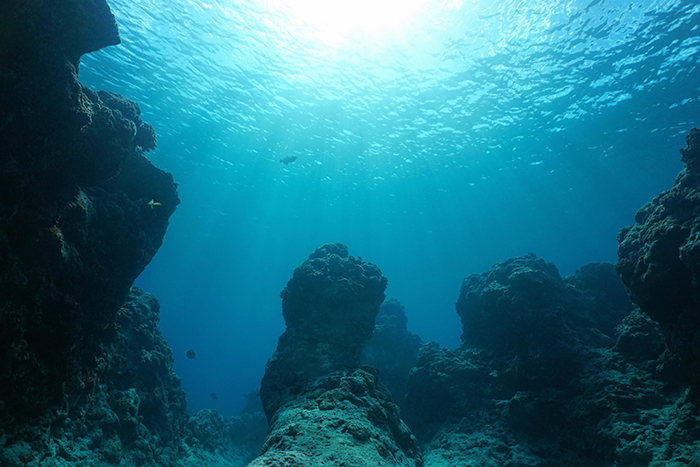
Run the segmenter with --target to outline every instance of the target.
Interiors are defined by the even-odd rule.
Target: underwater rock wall
[[[94,465],[168,465],[185,451],[184,439],[188,417],[184,392],[180,388],[179,378],[172,371],[172,352],[158,330],[159,306],[155,296],[133,288],[124,305],[119,311],[100,348],[95,367],[73,375],[67,383],[67,404],[53,407],[49,416],[39,425],[27,424],[12,435],[22,441],[7,443],[0,452],[0,464],[10,466],[22,465],[22,459],[37,461],[42,465],[54,465],[60,462],[70,465],[90,463]]]
[[[258,454],[266,433],[266,420],[260,412],[227,419],[202,412],[189,418],[179,380],[172,370],[172,352],[158,330],[159,305],[154,297],[130,286],[161,245],[170,218],[179,202],[172,176],[154,166],[144,153],[157,147],[155,129],[141,120],[139,104],[107,91],[95,92],[77,81],[80,55],[121,42],[114,18],[105,0],[70,0],[47,2],[40,0],[13,0],[0,4],[0,465],[10,467],[93,465],[196,466],[207,465],[243,467]]]
[[[695,454],[700,447],[699,411],[687,399],[687,388],[667,356],[659,327],[631,304],[611,264],[594,263],[581,268],[575,275],[561,279],[555,266],[531,255],[496,264],[490,272],[465,278],[456,307],[464,325],[463,344],[458,350],[442,349],[433,342],[422,347],[416,367],[410,374],[407,401],[407,422],[422,444],[425,465],[542,466],[548,465],[579,466],[642,466],[654,461],[698,462]]]
[[[366,342],[370,339],[387,281],[376,266],[350,256],[346,246],[341,244],[326,244],[319,248],[297,269],[281,294],[283,301],[283,314],[288,327],[279,340],[278,348],[267,364],[260,392],[264,408],[270,422],[270,431],[262,450],[262,455],[250,465],[256,467],[282,465],[291,466],[404,466],[421,465],[416,440],[399,417],[398,407],[393,403],[389,392],[378,380],[374,368],[359,368],[360,355]]]
[[[180,200],[171,175],[155,167],[143,153],[156,145],[154,128],[141,121],[139,105],[117,94],[93,91],[77,81],[80,55],[119,43],[118,28],[105,0],[68,0],[54,3],[37,0],[15,0],[2,3],[0,19],[0,241],[0,421],[3,452],[24,433],[30,437],[37,428],[58,427],[58,418],[79,408],[88,389],[94,390],[110,356],[106,351],[114,343],[117,314],[134,280],[160,248],[169,220]],[[156,418],[175,433],[182,428],[163,413]],[[149,399],[125,392],[123,401],[150,405]]]
[[[67,404],[53,407],[37,424],[28,423],[0,436],[0,465],[10,467],[53,466],[109,466],[130,465],[169,467],[196,467],[204,465],[217,465],[221,467],[242,467],[256,457],[267,431],[263,413],[258,412],[226,419],[214,411],[205,410],[189,416],[179,378],[173,373],[173,354],[158,328],[160,306],[155,296],[134,288],[117,314],[115,322],[100,345],[100,355],[95,368],[72,376],[65,386],[72,388],[66,395]]]
[[[616,267],[633,300],[643,311],[660,325],[673,360],[679,364],[692,383],[694,400],[700,403],[700,128],[693,128],[686,138],[687,147],[681,150],[681,160],[685,164],[671,189],[659,195],[640,209],[635,216],[635,224],[622,229],[618,236],[619,245],[618,252],[619,260]]]

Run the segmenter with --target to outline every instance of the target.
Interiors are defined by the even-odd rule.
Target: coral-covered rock
[[[212,465],[215,461],[217,465],[245,466],[258,456],[263,443],[267,435],[268,428],[266,418],[262,412],[246,413],[236,417],[225,418],[213,410],[201,410],[189,418],[187,443],[190,448],[190,455],[187,463],[194,465]],[[216,461],[208,459],[211,453]]]
[[[615,327],[632,307],[610,265],[589,265],[567,280],[562,279],[554,265],[531,254],[498,264],[485,274],[469,276],[464,280],[456,306],[463,325],[462,348],[476,348],[492,353],[494,369],[519,390],[539,390],[568,384],[585,363],[585,351],[581,350],[586,340],[600,340],[599,345],[612,346]],[[601,298],[597,298],[588,290],[597,284],[604,284]],[[618,288],[618,301],[610,300],[610,283]],[[607,303],[605,310],[601,313],[601,303]]]
[[[130,100],[118,94],[102,90],[97,93],[101,101],[114,112],[115,110],[121,116],[133,122],[136,130],[134,143],[145,151],[149,151],[155,149],[157,145],[157,136],[153,126],[143,121],[140,116],[141,112],[140,107],[137,103]]]
[[[407,317],[404,308],[397,299],[387,299],[381,306],[377,316],[372,338],[368,341],[361,358],[362,363],[376,367],[379,371],[379,379],[389,390],[395,403],[402,407],[406,392],[409,373],[416,363],[418,352],[422,344],[420,337],[407,330]]]
[[[526,256],[512,259],[494,266],[491,271],[484,274],[473,274],[463,280],[457,305],[457,312],[461,319],[463,331],[462,339],[464,346],[477,346],[500,352],[505,352],[528,345],[528,339],[534,343],[543,338],[549,338],[549,328],[561,325],[561,309],[557,306],[564,291],[564,285],[556,267],[531,254]]]
[[[182,455],[182,444],[188,419],[184,392],[180,388],[180,380],[172,371],[172,352],[158,330],[159,305],[154,296],[134,288],[123,307],[119,310],[114,324],[107,329],[99,353],[94,355],[94,365],[70,375],[65,384],[65,404],[44,415],[39,425],[27,424],[18,428],[12,438],[24,440],[19,444],[6,437],[0,448],[0,464],[12,467],[21,466],[21,454],[37,459],[42,459],[43,465],[56,465],[60,462],[78,464],[88,462],[95,462],[108,465],[123,463],[134,465],[160,465],[165,460]],[[39,428],[45,423],[48,429]]]
[[[632,306],[611,264],[596,263],[584,266],[573,276],[560,279],[555,267],[530,254],[495,265],[491,271],[465,279],[456,308],[464,323],[463,345],[457,350],[443,349],[433,342],[423,346],[409,380],[407,400],[407,421],[422,443],[425,465],[548,466],[648,465],[652,462],[689,461],[700,444],[697,429],[684,430],[678,427],[694,424],[699,412],[688,403],[685,388],[667,358],[660,330]],[[683,419],[668,433],[660,429],[680,406]]]
[[[179,202],[172,176],[152,165],[134,141],[140,119],[138,105],[118,95],[102,93],[106,101],[77,80],[78,61],[81,54],[120,42],[114,18],[104,0],[71,0],[45,3],[32,0],[19,0],[3,5],[3,18],[12,18],[11,24],[3,21],[0,36],[0,200],[0,380],[0,428],[40,417],[50,405],[64,405],[66,383],[75,374],[95,372],[101,343],[105,341],[133,281],[160,247],[169,219]]]
[[[118,94],[102,90],[97,92],[99,99],[108,107],[114,111],[118,111],[121,116],[133,122],[135,127],[139,127],[143,122],[140,116],[141,112],[139,104],[128,99]]]
[[[686,374],[692,381],[696,394],[700,393],[700,128],[693,128],[686,139],[687,147],[681,150],[681,159],[685,164],[671,189],[659,195],[640,209],[635,216],[635,224],[622,229],[618,236],[619,245],[618,252],[619,260],[616,267],[629,291],[632,299],[643,311],[660,324],[673,359],[677,361]]]
[[[416,365],[410,374],[408,382],[405,419],[411,428],[422,441],[429,440],[442,424],[456,423],[467,414],[478,412],[477,408],[484,404],[484,392],[487,385],[495,376],[489,367],[488,357],[477,350],[473,351],[444,349],[434,342],[429,342],[421,347]]]
[[[12,432],[0,437],[0,466],[23,467],[30,465],[28,460],[39,461],[36,465],[80,465],[111,466],[126,465],[195,467],[215,464],[224,467],[243,467],[257,456],[267,433],[267,422],[262,412],[244,414],[226,419],[214,411],[202,411],[190,417],[187,411],[185,395],[180,386],[180,379],[173,373],[173,354],[158,328],[160,306],[155,296],[134,288],[117,315],[115,324],[107,329],[93,368],[73,374],[66,382],[65,405],[52,408],[35,423],[17,424]]]
[[[320,247],[298,268],[282,293],[284,317],[288,327],[280,338],[277,350],[268,362],[260,393],[271,426],[261,454],[250,466],[296,465],[301,466],[420,466],[420,456],[415,438],[400,419],[398,407],[392,402],[390,394],[371,371],[359,368],[359,360],[364,345],[371,336],[387,282],[377,267],[348,255],[345,245],[331,244]]]
[[[376,266],[350,256],[346,246],[341,244],[326,244],[319,248],[300,266],[295,269],[293,276],[281,293],[284,319],[288,327],[281,337],[276,351],[267,363],[260,393],[267,416],[270,421],[276,410],[288,400],[294,399],[308,382],[336,370],[358,367],[360,356],[365,344],[372,334],[375,318],[384,299],[387,280]]]
[[[159,307],[156,298],[136,289],[127,297],[131,284],[160,248],[169,220],[180,200],[171,175],[155,167],[143,154],[157,143],[154,128],[141,120],[139,105],[118,94],[92,91],[76,79],[81,54],[120,43],[116,24],[105,0],[66,0],[57,2],[14,0],[0,5],[0,226],[0,465],[10,467],[89,465],[98,466],[134,465],[157,466],[217,465],[243,467],[257,454],[266,432],[265,416],[259,413],[226,420],[223,425],[206,424],[210,436],[202,435],[201,415],[190,424],[179,380],[172,371],[172,353],[157,328]],[[234,434],[243,434],[239,445],[233,439]],[[221,443],[206,443],[215,436]]]
[[[666,346],[658,324],[652,321],[649,317],[642,313],[639,309],[635,309],[628,316],[624,318],[618,329],[618,338],[614,349],[629,362],[638,362],[642,363],[656,361],[666,350]]]
[[[150,151],[155,149],[157,145],[157,138],[155,130],[151,125],[147,123],[143,123],[137,130],[135,141],[136,145],[140,146],[144,151]]]
[[[322,376],[310,383],[297,398],[281,407],[275,415],[260,457],[251,466],[277,465],[274,460],[291,452],[303,453],[304,462],[288,464],[315,467],[344,465],[362,467],[385,466],[411,466],[420,465],[420,456],[415,438],[402,421],[387,389],[378,382],[375,375],[362,369],[337,371]]]

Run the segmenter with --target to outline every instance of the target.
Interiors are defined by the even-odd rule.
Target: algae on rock
[[[270,424],[270,431],[260,456],[250,466],[283,465],[313,467],[343,465],[360,467],[367,466],[421,466],[421,458],[415,438],[399,417],[398,407],[392,402],[390,393],[378,380],[374,369],[358,367],[364,345],[371,336],[387,282],[377,267],[350,256],[346,246],[341,244],[328,244],[319,248],[297,269],[281,294],[283,301],[283,313],[287,326],[275,352],[268,362],[260,393]]]

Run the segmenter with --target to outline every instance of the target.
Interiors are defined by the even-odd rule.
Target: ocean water
[[[182,200],[160,251],[135,284],[161,299],[161,328],[175,353],[175,371],[180,375],[191,412],[212,407],[227,415],[237,414],[244,405],[243,394],[258,387],[265,365],[284,329],[279,294],[297,266],[322,243],[344,242],[353,254],[378,265],[389,280],[387,296],[396,298],[407,308],[409,330],[447,347],[457,347],[462,329],[454,308],[462,278],[511,257],[532,252],[557,265],[563,276],[592,261],[616,262],[616,231],[632,222],[635,210],[671,185],[681,166],[678,152],[690,127],[700,125],[700,5],[697,1],[497,0],[314,1],[310,0],[110,0],[124,43],[83,57],[79,79],[93,88],[118,92],[140,103],[144,120],[156,127],[159,148],[148,154],[156,165],[174,174]],[[290,155],[298,159],[287,165],[279,161]],[[186,357],[188,348],[196,352],[194,360]]]

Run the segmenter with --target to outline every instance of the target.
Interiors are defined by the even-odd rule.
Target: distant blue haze
[[[149,155],[156,165],[174,174],[182,199],[159,253],[135,284],[161,299],[161,329],[175,352],[175,370],[181,377],[191,411],[213,407],[230,416],[243,407],[242,394],[257,387],[284,326],[279,295],[293,271],[316,247],[329,242],[347,243],[351,254],[378,265],[389,280],[387,294],[405,305],[411,330],[448,348],[458,346],[461,328],[454,306],[462,279],[507,258],[532,252],[557,265],[563,276],[592,261],[616,262],[616,231],[632,222],[636,209],[670,186],[681,167],[678,151],[689,128],[700,125],[700,5],[691,1],[649,1],[477,0],[427,3],[399,29],[373,35],[362,31],[330,40],[281,1],[110,0],[124,44],[82,57],[80,79],[90,87],[118,92],[140,103],[144,120],[156,127],[159,148]],[[287,166],[279,161],[290,155],[298,159]],[[196,359],[185,358],[188,348],[196,350]]]

